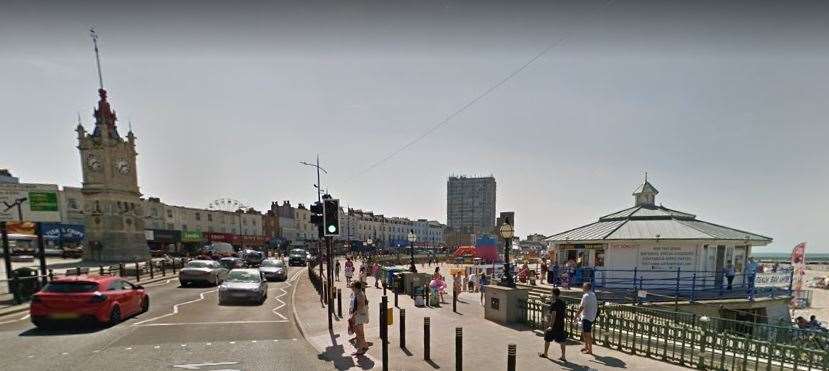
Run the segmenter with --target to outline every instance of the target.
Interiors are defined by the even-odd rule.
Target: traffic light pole
[[[329,330],[333,330],[333,318],[334,314],[333,307],[333,298],[330,294],[333,290],[333,282],[332,259],[332,246],[331,246],[333,237],[325,236],[326,246],[326,260],[327,284],[329,288],[329,294],[326,299],[328,310],[328,326]]]

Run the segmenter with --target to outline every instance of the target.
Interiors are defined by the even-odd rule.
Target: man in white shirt
[[[583,354],[592,354],[592,327],[598,312],[598,304],[596,296],[592,289],[591,283],[587,282],[583,284],[583,296],[581,300],[580,307],[576,315],[581,317],[582,337],[585,344],[581,351]]]

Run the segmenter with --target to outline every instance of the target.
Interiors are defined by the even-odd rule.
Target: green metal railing
[[[593,335],[597,344],[608,348],[698,369],[735,370],[829,370],[829,355],[827,351],[825,334],[776,326],[743,322],[740,326],[750,326],[758,330],[746,332],[728,330],[735,328],[737,321],[718,318],[701,317],[692,313],[667,311],[653,308],[615,304],[600,306],[600,313],[593,327]],[[546,315],[549,311],[547,304],[536,299],[519,303],[519,310],[525,323],[535,328],[544,329],[549,320]],[[565,323],[569,337],[577,340],[580,336],[579,322],[574,317],[578,307],[578,302],[568,298]]]

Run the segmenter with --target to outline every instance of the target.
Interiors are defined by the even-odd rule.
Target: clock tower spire
[[[87,241],[84,258],[88,260],[101,261],[126,261],[149,259],[149,252],[144,234],[143,207],[137,182],[135,138],[131,130],[126,141],[120,137],[116,127],[117,117],[108,100],[108,93],[103,87],[97,36],[94,29],[90,29],[98,70],[99,87],[98,91],[99,101],[93,112],[95,121],[93,133],[87,133],[80,120],[76,129],[83,176],[82,191],[84,198],[84,212],[86,221]]]

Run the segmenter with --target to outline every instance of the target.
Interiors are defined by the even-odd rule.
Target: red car
[[[137,314],[145,312],[149,309],[149,298],[142,286],[134,285],[118,277],[96,276],[71,276],[53,280],[32,297],[30,308],[31,322],[39,328],[47,328],[53,325],[70,322],[85,321],[106,325],[114,325],[124,319]]]

